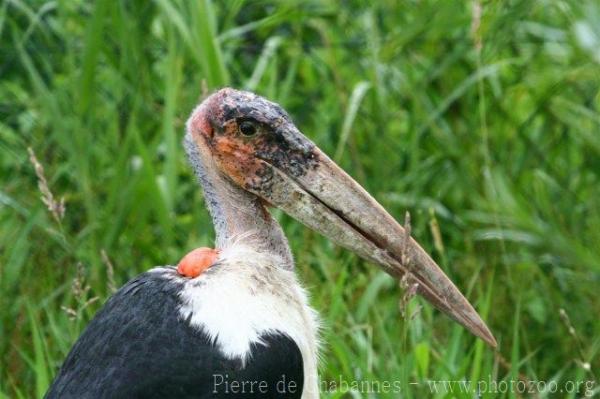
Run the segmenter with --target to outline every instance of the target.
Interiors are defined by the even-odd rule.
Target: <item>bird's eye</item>
[[[256,124],[251,121],[242,121],[239,125],[239,130],[242,135],[248,137],[254,136],[258,131]]]

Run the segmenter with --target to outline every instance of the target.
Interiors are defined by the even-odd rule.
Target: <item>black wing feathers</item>
[[[266,345],[253,345],[250,359],[244,368],[239,359],[227,359],[201,330],[189,326],[189,320],[182,320],[179,315],[179,293],[182,287],[182,281],[171,277],[176,272],[165,268],[163,272],[147,272],[132,280],[111,297],[90,323],[70,352],[45,398],[117,398],[301,398],[303,382],[303,366],[301,354],[295,342],[285,335],[274,334],[263,337]]]

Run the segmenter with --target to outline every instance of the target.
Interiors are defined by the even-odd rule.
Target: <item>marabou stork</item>
[[[494,338],[475,310],[419,244],[411,238],[405,239],[405,230],[366,191],[302,134],[280,106],[252,93],[225,88],[211,95],[194,110],[188,121],[184,144],[191,164],[204,191],[204,197],[216,230],[216,250],[196,250],[184,258],[178,267],[157,267],[133,279],[112,296],[89,324],[68,355],[47,394],[47,398],[183,398],[240,397],[317,398],[319,394],[317,370],[317,318],[294,271],[294,261],[282,229],[268,211],[269,206],[277,207],[307,226],[399,278],[408,272],[419,293],[436,307],[492,346],[497,345]]]

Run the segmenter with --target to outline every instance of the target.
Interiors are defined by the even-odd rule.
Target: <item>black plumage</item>
[[[171,268],[164,268],[159,271],[147,272],[133,279],[112,296],[89,324],[70,352],[45,398],[157,398],[300,398],[304,381],[302,356],[296,343],[285,335],[274,333],[261,337],[264,344],[253,344],[250,355],[244,365],[240,359],[227,359],[203,331],[181,318],[179,309],[181,305],[179,295],[186,281]]]

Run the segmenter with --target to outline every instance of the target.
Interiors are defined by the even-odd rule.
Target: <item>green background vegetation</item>
[[[45,1],[3,0],[0,11],[0,397],[41,397],[75,339],[115,286],[158,264],[175,264],[188,249],[213,244],[212,225],[181,146],[185,120],[204,92],[227,85],[257,92],[285,106],[301,130],[344,167],[399,220],[410,210],[414,236],[426,247],[487,320],[499,343],[497,354],[418,298],[408,304],[409,321],[400,312],[401,289],[390,277],[279,213],[299,264],[297,269],[325,323],[322,377],[325,381],[400,381],[404,397],[474,397],[440,388],[439,394],[431,393],[426,380],[542,380],[562,387],[570,381],[597,381],[600,343],[600,6],[597,1],[500,1],[496,2],[418,1],[144,1]],[[56,202],[65,197],[65,217],[56,219],[43,203],[27,147],[36,153]],[[528,397],[583,397],[583,386],[577,394],[542,392]],[[482,397],[517,397],[491,393]]]

